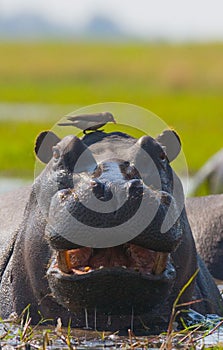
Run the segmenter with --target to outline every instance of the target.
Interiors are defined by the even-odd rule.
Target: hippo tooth
[[[61,271],[65,273],[69,273],[73,271],[72,270],[68,253],[67,251],[59,251],[57,256],[58,266]]]
[[[170,253],[166,253],[158,252],[156,255],[156,256],[152,272],[156,275],[161,274],[166,268],[168,258],[169,254]]]
[[[89,266],[85,266],[84,269],[85,272],[89,272],[90,268]]]

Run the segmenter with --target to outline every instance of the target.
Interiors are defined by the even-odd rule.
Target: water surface
[[[32,180],[25,180],[17,178],[12,178],[0,177],[0,194],[3,193],[11,191],[16,189],[17,188],[21,187],[25,185],[31,184],[32,182]]]

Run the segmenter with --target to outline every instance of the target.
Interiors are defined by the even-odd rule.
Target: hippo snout
[[[52,199],[46,229],[46,233],[49,241],[52,247],[58,250],[68,249],[83,246],[89,246],[97,248],[116,246],[130,241],[144,247],[158,251],[172,252],[175,249],[182,236],[182,232],[178,220],[175,220],[174,216],[178,216],[176,205],[172,196],[164,191],[156,191],[144,186],[140,179],[132,179],[121,185],[105,183],[93,180],[87,188],[78,192],[73,189],[69,189],[58,191]],[[170,226],[165,232],[162,232],[163,222]],[[94,191],[99,189],[97,197],[94,195]],[[171,207],[172,204],[172,211],[168,212]],[[108,205],[106,210],[105,204]]]
[[[84,185],[76,189],[66,189],[58,191],[54,196],[51,201],[50,209],[48,219],[48,223],[46,227],[46,234],[53,248],[61,250],[70,247],[78,247],[82,245],[90,245],[85,242],[81,244],[79,239],[87,235],[91,236],[90,241],[94,247],[94,238],[97,242],[97,232],[101,232],[103,242],[107,239],[102,236],[108,237],[112,235],[119,236],[117,243],[110,245],[116,245],[123,242],[119,241],[122,234],[122,226],[132,218],[133,218],[142,202],[144,188],[141,180],[136,179],[127,181],[120,184],[117,183],[103,182],[94,179],[89,182],[89,185]],[[128,240],[134,237],[136,232],[136,226],[134,226]],[[78,232],[78,237],[75,236]]]
[[[107,201],[111,200],[113,196],[110,186],[101,182],[98,180],[92,180],[91,183],[92,190],[96,198],[102,201]]]
[[[117,195],[121,192],[127,193],[129,196],[133,196],[136,198],[141,196],[142,194],[143,188],[143,184],[141,180],[139,179],[133,179],[128,181],[123,184],[119,185],[114,185],[110,182],[106,183],[101,182],[100,180],[95,179],[90,182],[94,196],[98,199],[105,202],[110,200],[115,197],[119,197]],[[114,188],[114,190],[111,189]]]

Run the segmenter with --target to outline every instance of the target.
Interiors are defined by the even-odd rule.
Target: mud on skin
[[[5,318],[14,311],[19,314],[30,302],[32,322],[37,323],[39,319],[38,310],[47,318],[61,318],[64,325],[72,318],[72,326],[85,327],[85,309],[88,313],[88,323],[90,327],[105,330],[127,330],[133,321],[134,330],[144,330],[144,324],[152,331],[163,329],[167,326],[173,303],[181,289],[198,268],[200,269],[197,277],[184,293],[180,302],[186,302],[198,299],[205,299],[201,302],[193,305],[194,309],[203,314],[216,313],[223,315],[222,299],[214,282],[205,266],[198,256],[184,207],[179,209],[178,200],[174,195],[174,180],[178,185],[178,198],[183,199],[182,188],[169,163],[175,159],[180,151],[180,141],[175,133],[167,130],[155,139],[149,136],[144,136],[138,140],[128,135],[117,132],[109,134],[97,131],[87,134],[81,139],[70,134],[61,140],[51,132],[40,133],[35,148],[37,158],[48,164],[28,192],[24,215],[18,204],[13,206],[15,213],[20,211],[17,228],[14,221],[12,228],[9,223],[4,225],[1,234],[1,251],[0,266],[1,270],[0,299],[1,316]],[[107,230],[113,227],[119,241],[122,233],[118,229],[136,215],[142,202],[149,201],[148,210],[144,211],[137,222],[132,221],[130,232],[130,239],[117,245],[105,246]],[[99,212],[82,204],[90,202],[92,198],[97,198],[99,204],[121,203],[114,211]],[[163,233],[162,226],[172,202],[174,219],[168,230]],[[3,201],[9,213],[13,203],[21,198],[14,192]],[[94,245],[94,234],[99,228],[102,233],[102,246]],[[92,245],[80,244],[79,238],[92,237]],[[144,150],[152,161],[142,162],[140,150]],[[156,211],[152,219],[146,224],[151,211],[155,207]],[[85,161],[78,165],[78,159],[85,152]],[[154,175],[153,163],[161,182],[157,183],[157,173]],[[122,150],[122,157],[118,157],[118,150]],[[141,162],[141,173],[136,169]],[[120,193],[126,199],[122,204]],[[79,239],[68,239],[74,236]],[[138,233],[139,227],[144,228]]]

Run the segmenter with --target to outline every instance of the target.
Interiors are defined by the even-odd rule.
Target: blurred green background
[[[97,103],[114,101],[135,104],[146,108],[155,113],[178,132],[182,140],[183,148],[191,174],[195,173],[209,157],[223,146],[223,43],[190,43],[178,44],[130,42],[123,43],[107,42],[64,42],[60,41],[42,42],[14,42],[0,42],[0,176],[11,176],[33,178],[34,159],[33,146],[36,135],[42,130],[50,128],[55,122],[66,114],[79,107]]]

